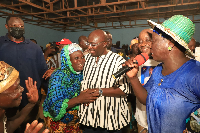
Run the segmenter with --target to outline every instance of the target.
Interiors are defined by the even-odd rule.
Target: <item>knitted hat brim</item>
[[[187,43],[174,33],[168,29],[161,25],[157,23],[152,21],[153,20],[147,20],[149,24],[152,28],[153,30],[155,26],[162,31],[171,37],[182,46],[186,49],[185,54],[193,58],[195,57],[194,54],[189,48]]]

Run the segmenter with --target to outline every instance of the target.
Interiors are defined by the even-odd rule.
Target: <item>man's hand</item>
[[[25,82],[28,93],[27,94],[26,92],[27,96],[29,102],[34,104],[37,103],[39,97],[38,94],[37,85],[36,87],[37,82],[35,81],[33,85],[33,79],[29,77],[28,76],[28,80],[25,80]]]
[[[43,126],[43,124],[41,123],[38,124],[38,121],[36,120],[31,123],[32,124],[27,123],[26,128],[24,132],[25,133],[38,133],[41,129]],[[49,133],[49,131],[50,130],[46,129],[41,133]]]
[[[48,69],[44,74],[42,78],[45,78],[45,80],[49,77],[50,77],[52,73],[53,73],[56,68],[51,67],[51,69]]]

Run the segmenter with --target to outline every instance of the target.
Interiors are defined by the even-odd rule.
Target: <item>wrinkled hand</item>
[[[137,76],[139,65],[133,62],[136,62],[135,58],[131,57],[128,61],[124,62],[126,63],[122,65],[125,66],[133,67],[133,69],[132,69],[125,74],[130,78],[137,77]]]
[[[28,76],[28,80],[25,80],[25,82],[28,93],[26,93],[27,95],[28,101],[31,103],[35,104],[38,100],[39,96],[38,95],[37,85],[36,87],[37,82],[35,80],[33,85],[33,79],[29,77]]]
[[[52,73],[53,73],[56,68],[51,67],[51,69],[48,69],[44,74],[42,78],[45,78],[45,80],[49,77],[50,77]]]
[[[43,126],[43,124],[41,123],[38,124],[38,121],[36,120],[31,123],[32,124],[27,123],[26,128],[24,132],[25,133],[39,133],[40,130]],[[49,131],[50,130],[46,129],[41,133],[49,133]]]
[[[88,90],[81,91],[79,97],[78,95],[78,99],[82,102],[80,103],[89,103],[93,102],[99,97],[99,93],[98,89],[86,89]]]

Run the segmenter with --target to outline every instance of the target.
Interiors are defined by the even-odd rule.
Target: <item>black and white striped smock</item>
[[[105,128],[108,130],[118,130],[122,128],[127,125],[130,121],[129,109],[128,108],[127,101],[127,97],[108,97],[102,96],[97,99],[94,103],[90,103],[89,106],[87,106],[81,105],[79,111],[80,122],[84,125],[95,127],[100,126],[98,127]],[[128,94],[130,91],[130,85],[128,81],[128,79],[125,75],[120,77],[115,80],[112,76],[112,74],[118,71],[122,66],[122,65],[125,61],[125,59],[119,55],[110,51],[105,55],[102,55],[99,59],[97,63],[96,62],[96,57],[92,57],[91,54],[87,54],[85,58],[86,60],[84,68],[83,78],[81,91],[82,91],[88,88],[92,89],[93,88],[109,88],[115,85],[117,85],[124,93]]]

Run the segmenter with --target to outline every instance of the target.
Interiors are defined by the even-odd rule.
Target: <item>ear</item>
[[[168,40],[168,48],[169,46],[173,48],[174,47],[174,43],[172,43],[172,42]]]
[[[8,25],[6,23],[5,25],[6,29],[8,29]]]
[[[108,43],[107,45],[108,42],[104,42],[103,45],[104,48],[107,48]]]

